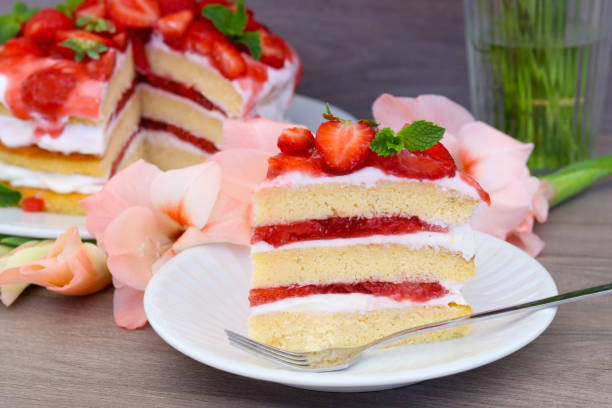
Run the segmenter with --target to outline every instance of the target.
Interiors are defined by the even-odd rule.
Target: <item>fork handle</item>
[[[498,309],[494,309],[456,318],[415,327],[395,333],[377,340],[364,347],[364,349],[375,349],[414,335],[430,332],[442,329],[455,327],[507,316],[523,312],[531,312],[593,297],[612,293],[612,283],[607,284],[565,293],[550,297]]]

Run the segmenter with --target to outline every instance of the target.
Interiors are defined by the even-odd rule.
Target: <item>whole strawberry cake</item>
[[[472,310],[460,293],[461,285],[475,275],[475,242],[468,221],[471,215],[489,201],[488,196],[473,179],[457,170],[452,157],[440,142],[445,129],[424,121],[414,122],[395,134],[390,128],[380,129],[370,121],[349,122],[327,113],[326,120],[314,135],[306,129],[294,128],[283,131],[277,142],[282,152],[269,160],[268,178],[255,192],[252,244],[252,288],[250,292],[251,316],[249,320],[249,335],[256,340],[284,349],[296,351],[313,351],[331,347],[357,346],[402,329],[467,314]],[[468,328],[459,327],[410,338],[409,342],[424,342],[448,339],[464,335]]]
[[[0,17],[0,186],[3,194],[0,205],[21,205],[25,210],[83,214],[79,199],[99,190],[114,173],[137,159],[144,158],[164,169],[181,167],[197,163],[221,148],[221,127],[226,118],[244,119],[259,115],[279,119],[291,102],[301,69],[299,57],[285,41],[256,20],[241,1],[210,0],[67,0],[55,8],[31,9],[22,3],[15,4],[11,12]]]

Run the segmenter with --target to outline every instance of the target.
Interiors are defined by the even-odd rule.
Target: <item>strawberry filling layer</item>
[[[206,109],[212,111],[214,110],[219,112],[225,116],[227,116],[226,112],[195,89],[184,85],[173,80],[149,73],[145,75],[140,75],[138,79],[142,82],[176,95],[186,98],[192,101]]]
[[[111,116],[107,123],[107,126],[110,126],[123,110],[132,96],[133,96],[136,89],[137,82],[138,81],[134,80],[131,86],[126,90],[124,92],[111,115]]]
[[[181,128],[173,125],[149,119],[142,118],[140,125],[142,129],[164,131],[172,134],[179,139],[195,146],[204,151],[212,154],[220,150],[212,143],[206,139],[200,138]]]
[[[263,241],[275,247],[301,241],[329,239],[363,237],[373,235],[393,235],[414,233],[423,231],[432,232],[447,232],[448,228],[427,223],[415,216],[411,217],[391,216],[393,217],[376,217],[372,218],[356,217],[335,217],[319,220],[312,220],[283,224],[259,226],[254,229],[252,240],[252,244]]]
[[[347,283],[339,283],[323,285],[306,285],[300,286],[296,285],[267,288],[252,289],[249,295],[249,299],[251,307],[274,302],[289,298],[303,297],[311,295],[326,294],[349,294],[353,293],[368,294],[375,296],[388,297],[398,301],[410,301],[422,303],[445,296],[449,293],[439,282],[419,282],[407,281],[399,283],[372,281],[367,282]]]

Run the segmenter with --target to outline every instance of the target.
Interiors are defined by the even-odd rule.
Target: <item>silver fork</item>
[[[465,325],[514,314],[521,312],[531,312],[597,296],[612,293],[612,283],[579,290],[512,306],[477,313],[457,318],[424,325],[401,331],[376,340],[363,346],[344,348],[333,348],[312,352],[290,352],[266,345],[231,331],[225,330],[230,344],[254,355],[285,367],[301,371],[319,372],[343,370],[354,364],[363,352],[373,350],[408,337],[437,330]]]

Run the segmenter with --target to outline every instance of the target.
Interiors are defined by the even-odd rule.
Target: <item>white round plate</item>
[[[48,213],[27,213],[19,208],[0,208],[0,234],[40,238],[55,238],[69,227],[73,225],[78,225],[82,239],[89,239],[93,238],[86,229],[84,216],[72,216]],[[302,95],[295,95],[293,103],[288,110],[286,114],[288,122],[304,125],[311,129],[316,129],[323,120],[321,115],[325,110],[325,102]],[[331,110],[335,115],[354,121],[354,116],[339,108],[331,105]]]
[[[247,377],[280,383],[296,387],[323,391],[354,392],[388,389],[461,372],[492,362],[513,353],[538,337],[548,327],[556,312],[556,308],[475,324],[467,337],[439,343],[397,347],[372,352],[354,366],[344,371],[324,373],[307,373],[289,370],[252,356],[229,345],[224,334],[224,328],[246,335],[249,310],[248,301],[250,266],[248,249],[225,245],[210,245],[193,248],[178,255],[158,271],[147,287],[144,299],[145,310],[151,326],[170,345],[193,359],[222,370]],[[463,293],[476,312],[514,304],[558,294],[556,286],[550,275],[536,260],[510,244],[482,233],[477,233],[477,276],[465,285]]]

